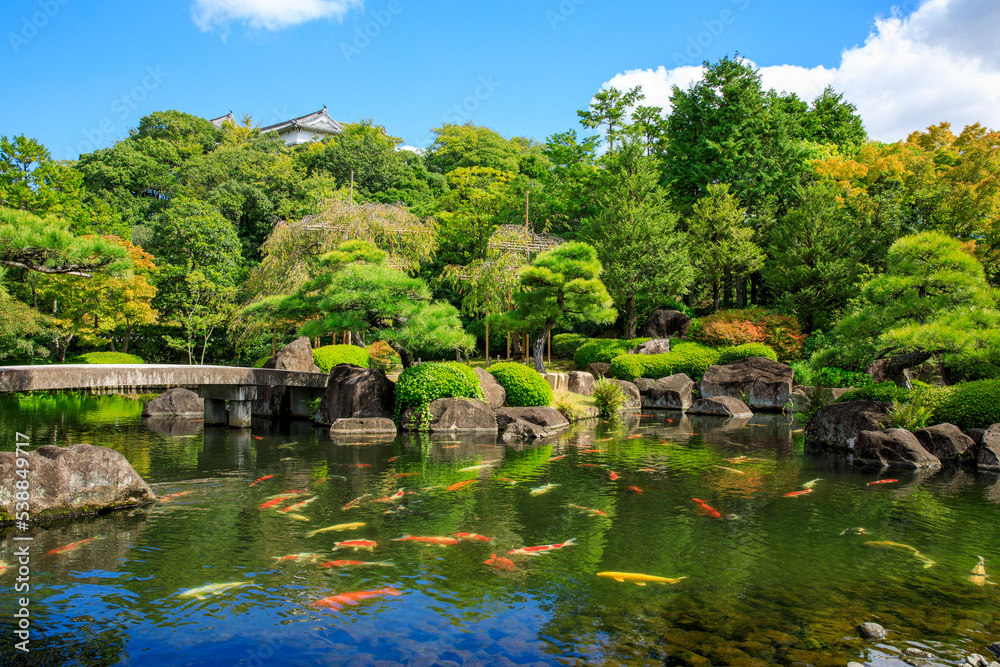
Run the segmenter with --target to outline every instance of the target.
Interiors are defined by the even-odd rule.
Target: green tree
[[[520,272],[520,290],[514,296],[515,309],[509,314],[493,318],[495,322],[512,330],[527,330],[535,335],[532,347],[536,370],[544,373],[543,354],[546,339],[556,325],[569,328],[580,322],[610,323],[614,321],[616,313],[612,306],[613,301],[600,279],[601,264],[593,247],[581,242],[569,242],[541,253]]]
[[[121,273],[130,267],[125,249],[106,239],[97,237],[80,237],[73,233],[68,222],[52,217],[41,218],[26,212],[0,207],[0,264],[46,274],[65,274],[86,276],[95,271],[105,271],[111,273]]]
[[[463,125],[445,124],[432,130],[435,134],[435,138],[428,150],[426,157],[427,168],[437,173],[446,174],[456,169],[477,167],[512,173],[518,173],[519,167],[520,147],[488,128],[474,125],[470,122]]]
[[[447,194],[439,200],[436,216],[440,223],[440,262],[463,265],[485,257],[488,241],[499,225],[523,221],[524,196],[514,173],[483,167],[459,167],[447,174],[450,188]]]
[[[693,276],[684,235],[676,230],[677,217],[671,210],[664,191],[658,184],[658,176],[651,158],[645,156],[643,146],[634,142],[626,142],[618,151],[606,157],[597,192],[597,215],[584,223],[583,236],[596,250],[603,269],[602,280],[625,317],[625,338],[635,338],[638,307],[651,304],[655,307],[664,301],[686,293]]]
[[[588,128],[597,128],[606,127],[605,135],[610,151],[614,151],[616,142],[625,134],[630,109],[645,97],[639,85],[624,93],[614,87],[598,91],[591,102],[588,110],[577,110],[581,125]]]

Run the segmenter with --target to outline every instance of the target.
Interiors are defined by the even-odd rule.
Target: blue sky
[[[808,95],[829,82],[858,104],[871,132],[882,139],[897,139],[928,124],[950,119],[958,125],[975,120],[995,126],[1000,65],[996,0],[907,0],[903,7],[879,0],[845,0],[835,3],[773,2],[742,0],[608,2],[599,0],[516,0],[500,3],[377,0],[176,0],[169,2],[94,3],[81,0],[6,0],[0,7],[0,90],[0,135],[26,134],[45,143],[56,158],[68,159],[123,138],[145,113],[172,108],[206,117],[249,114],[264,125],[317,110],[325,104],[336,120],[372,118],[410,145],[427,147],[441,123],[470,120],[506,135],[540,139],[577,125],[576,113],[604,83],[645,85],[653,103],[668,105],[669,86],[698,78],[695,64],[738,52],[761,67],[767,84]],[[901,104],[902,85],[928,89],[912,92],[914,103]]]

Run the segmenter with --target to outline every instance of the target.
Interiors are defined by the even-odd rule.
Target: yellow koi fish
[[[550,490],[561,485],[554,483],[549,483],[538,487],[534,488],[530,490],[530,495],[535,496],[540,495],[546,493]]]
[[[740,470],[719,465],[716,465],[716,467],[725,471],[741,475],[745,475],[745,472]]]
[[[863,543],[867,546],[882,548],[897,548],[911,551],[914,557],[921,561],[923,564],[924,569],[930,568],[937,563],[924,556],[915,548],[909,545],[888,541],[870,541]]]
[[[309,538],[321,533],[334,531],[355,530],[366,525],[364,522],[356,522],[352,523],[346,523],[334,525],[312,531],[305,536]]]
[[[688,577],[668,578],[638,573],[632,573],[608,571],[597,573],[597,576],[602,577],[609,578],[619,582],[629,581],[639,586],[644,586],[648,583],[667,584],[675,584]]]
[[[213,584],[195,588],[177,594],[178,597],[196,598],[200,600],[210,596],[218,595],[235,588],[243,586],[252,585],[252,582],[246,581],[242,582],[233,582]]]
[[[812,489],[818,481],[822,481],[821,477],[816,479],[812,480],[802,484],[802,488],[807,489]]]

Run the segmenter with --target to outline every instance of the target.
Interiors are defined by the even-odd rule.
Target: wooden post
[[[485,358],[487,361],[487,365],[489,365],[489,330],[488,315],[485,324]]]
[[[550,367],[551,365],[551,358],[552,336],[551,329],[548,333],[548,346],[547,353],[548,360],[547,362]]]
[[[507,342],[506,347],[506,358],[509,363],[510,360],[510,352],[511,336],[509,330],[506,335]]]

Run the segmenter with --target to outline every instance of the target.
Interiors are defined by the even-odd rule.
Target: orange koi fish
[[[99,536],[75,542],[69,544],[61,547],[56,548],[48,552],[46,555],[61,554],[74,551],[83,545],[97,539],[104,539],[103,536]]]
[[[575,538],[572,538],[562,543],[537,546],[517,548],[508,552],[508,555],[522,554],[523,555],[538,555],[546,553],[568,546],[575,545]]]
[[[0,575],[2,575],[6,570],[9,566],[4,561],[0,561]]]
[[[349,540],[335,543],[334,551],[340,548],[353,548],[355,552],[359,549],[366,549],[372,552],[378,543],[372,540],[361,539]]]
[[[615,471],[611,470],[609,474],[609,479],[613,481],[619,479],[619,476]]]
[[[398,456],[394,456],[388,459],[387,458],[387,462],[391,463],[397,460]]]
[[[367,467],[371,467],[371,464],[364,463],[360,463],[358,464],[346,464],[347,467],[360,467],[358,468]]]
[[[791,492],[784,494],[784,497],[795,497],[800,496],[806,494],[812,493],[812,488]]]
[[[610,441],[614,438],[604,438],[606,439],[601,439],[594,441],[597,442],[605,442]]]
[[[594,453],[600,453],[604,451],[600,449],[588,449],[586,450],[581,450],[577,453],[583,454]]]
[[[563,454],[565,455],[560,455],[551,457],[548,461],[553,462],[566,458],[567,455]]]
[[[359,591],[339,594],[311,602],[309,606],[327,608],[338,610],[347,605],[357,605],[361,601],[369,598],[390,595],[398,596],[402,594],[399,591],[391,587],[384,588],[367,591]]]
[[[695,498],[691,499],[700,506],[702,512],[707,515],[713,518],[721,518],[721,514],[715,509],[710,506],[702,500]]]
[[[458,540],[452,537],[434,536],[412,536],[408,534],[404,534],[401,538],[395,538],[391,541],[413,541],[422,543],[438,545],[443,547],[458,544]]]
[[[255,439],[259,440],[263,440],[263,437],[255,435],[251,436]]]
[[[270,479],[271,479],[275,476],[273,475],[266,475],[264,476],[259,478],[250,483],[250,487],[254,486],[255,485],[260,482]]]
[[[652,468],[642,468],[637,470],[640,472],[656,472],[656,470]]]
[[[635,486],[631,486],[627,487],[627,490],[638,494],[642,494],[643,492],[641,489]]]
[[[607,514],[600,510],[577,505],[573,504],[568,504],[567,507],[580,510],[586,512],[591,516],[607,516]]]
[[[313,502],[318,499],[318,495],[308,499],[291,505],[287,507],[277,510],[278,512],[283,513],[287,513],[294,510],[301,508]]]
[[[446,446],[442,446],[442,449],[451,449],[458,448],[461,446],[457,445],[448,445]]]
[[[179,497],[189,494],[194,492],[191,490],[187,490],[174,493],[164,496],[159,499],[160,502],[168,502]]]
[[[365,565],[371,566],[394,567],[394,563],[387,561],[371,562],[352,560],[335,560],[319,564],[319,567],[326,568],[337,568],[341,567]]]
[[[354,499],[348,503],[344,505],[341,509],[343,511],[354,509],[357,505],[361,501],[372,494],[364,494],[359,497]]]
[[[284,496],[268,501],[258,506],[258,509],[264,509],[272,507],[281,503],[295,496]]]
[[[405,494],[405,490],[401,487],[397,492],[389,496],[372,500],[372,502],[385,503],[393,502],[402,498]]]
[[[635,439],[644,437],[640,434],[638,434],[636,435],[629,436],[625,439]]]
[[[879,480],[867,483],[867,486],[883,484],[892,483],[898,482],[898,479],[882,479],[884,480]]]
[[[473,480],[469,480],[455,483],[446,488],[446,491],[456,491],[477,481],[479,481],[475,479],[471,479]]]
[[[513,572],[516,568],[515,564],[508,558],[502,556],[498,557],[495,553],[491,554],[491,558],[483,562],[488,565],[504,571]]]
[[[469,541],[492,542],[494,538],[480,535],[475,533],[459,532],[452,534],[452,536],[460,540]]]

